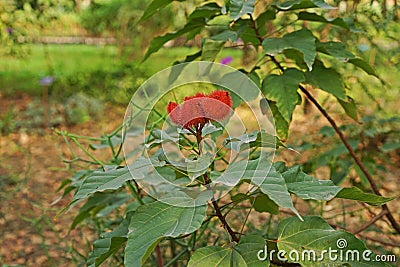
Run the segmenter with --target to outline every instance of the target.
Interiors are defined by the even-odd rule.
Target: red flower
[[[232,100],[229,92],[221,90],[217,90],[208,95],[206,95],[199,93],[193,96],[185,97],[184,102],[179,105],[173,102],[169,102],[167,109],[167,111],[173,123],[182,127],[190,130],[194,128],[196,132],[201,130],[204,126],[204,125],[210,121],[215,121],[224,119],[230,114],[232,106]]]

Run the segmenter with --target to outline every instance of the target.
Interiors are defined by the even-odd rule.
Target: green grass
[[[0,88],[4,93],[23,92],[31,94],[37,94],[41,92],[41,88],[39,81],[42,77],[50,75],[57,77],[72,75],[76,73],[110,68],[116,64],[116,60],[117,48],[110,46],[98,47],[94,46],[76,45],[29,45],[30,54],[23,58],[13,58],[9,57],[1,59],[0,70]],[[48,55],[46,58],[46,49]]]
[[[57,80],[67,77],[100,70],[105,71],[112,70],[120,65],[121,59],[117,54],[117,48],[113,46],[66,45],[47,45],[33,44],[28,46],[30,52],[28,56],[21,58],[4,57],[0,59],[0,90],[6,94],[12,94],[18,92],[24,92],[33,95],[40,95],[42,90],[39,81],[42,77],[52,75]],[[198,51],[198,48],[179,47],[175,48],[163,48],[158,52],[154,54],[142,64],[150,76],[161,70],[170,66],[174,61],[184,59],[186,55],[192,54]],[[233,64],[239,65],[241,58],[241,51],[234,49],[224,49],[216,61],[225,56],[232,56],[235,58]],[[142,58],[137,58],[136,61],[140,62]],[[46,50],[48,55],[46,58]]]

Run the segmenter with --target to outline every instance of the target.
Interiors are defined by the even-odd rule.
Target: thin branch
[[[378,215],[374,217],[368,222],[356,230],[352,232],[354,235],[359,233],[363,231],[380,219],[385,215],[389,212],[388,211],[383,209]]]

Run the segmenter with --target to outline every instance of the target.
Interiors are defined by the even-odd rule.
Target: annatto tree
[[[376,255],[356,235],[380,220],[386,220],[394,233],[400,233],[398,220],[386,203],[396,198],[382,196],[378,184],[339,125],[318,100],[315,92],[322,91],[343,108],[343,113],[358,121],[356,105],[345,87],[343,70],[360,70],[379,79],[378,75],[368,63],[347,49],[345,43],[339,41],[339,34],[361,34],[353,23],[339,16],[336,8],[321,0],[301,0],[279,1],[232,0],[195,4],[183,28],[152,39],[143,62],[168,42],[184,35],[188,41],[199,35],[203,37],[199,51],[186,57],[144,84],[132,98],[123,125],[111,134],[88,140],[97,140],[101,143],[91,144],[91,150],[109,147],[113,156],[108,162],[101,161],[80,144],[80,136],[60,131],[56,132],[78,145],[100,169],[88,169],[81,171],[63,183],[64,193],[75,192],[68,209],[85,200],[70,229],[87,219],[95,222],[99,235],[87,260],[88,266],[98,266],[107,260],[113,265],[140,266],[388,266],[384,261],[376,261]],[[344,186],[347,172],[341,179],[317,179],[296,162],[273,161],[275,149],[288,150],[285,144],[295,108],[304,100],[309,101],[329,124],[332,132],[336,133],[351,161],[347,168],[356,168],[367,184],[364,191],[355,186]],[[331,223],[322,213],[327,202],[339,208],[344,199],[379,207],[382,211],[366,223],[358,225],[353,233],[342,229],[340,224]],[[254,60],[246,58],[245,63],[239,71],[213,62],[222,51],[233,47],[242,50],[253,50]],[[138,22],[143,22],[174,1],[170,0],[155,0],[150,3]],[[227,127],[237,117],[242,119],[243,131],[235,134]],[[267,122],[254,130],[249,122],[256,121],[257,116]],[[300,211],[301,203],[310,203],[310,211]],[[338,208],[337,212],[347,216],[346,210]],[[276,127],[272,130],[266,126],[269,122]]]

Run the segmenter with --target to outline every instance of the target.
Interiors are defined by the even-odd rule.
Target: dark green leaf
[[[187,267],[200,267],[204,266],[211,267],[256,267],[269,266],[269,261],[261,261],[257,258],[257,254],[259,250],[264,250],[265,242],[262,237],[253,235],[243,236],[240,241],[233,249],[228,247],[226,248],[222,248],[214,246],[200,248],[195,251],[190,260]]]
[[[267,34],[267,31],[266,22],[270,20],[274,20],[276,17],[276,13],[274,9],[270,8],[269,8],[258,16],[255,22],[259,33],[262,37],[263,36]]]
[[[355,120],[356,121],[358,121],[358,117],[357,108],[354,101],[351,97],[348,96],[347,99],[347,101],[344,101],[338,98],[337,98],[339,103],[342,107],[348,116]]]
[[[348,24],[341,18],[327,19],[315,13],[305,12],[307,11],[303,11],[298,14],[298,19],[301,20],[313,21],[317,22],[328,23],[334,25],[350,30],[350,28]]]
[[[297,92],[299,84],[304,81],[304,76],[302,72],[296,69],[288,69],[281,75],[271,74],[266,77],[263,81],[262,86],[262,91],[268,100],[271,100],[275,102],[278,109],[287,122],[291,121],[293,111],[298,102],[299,97]]]
[[[346,49],[344,44],[340,42],[317,42],[317,51],[331,56],[336,58],[347,62],[350,59],[356,58],[355,57],[352,53],[347,50]]]
[[[222,41],[224,42],[229,41],[233,42],[237,40],[238,38],[238,33],[235,31],[230,30],[226,30],[218,34],[211,37],[210,39],[216,41]]]
[[[400,142],[390,141],[386,141],[380,148],[382,151],[386,153],[394,150],[400,149]]]
[[[316,46],[315,42],[316,40],[312,32],[305,28],[300,30],[289,33],[285,35],[281,38],[267,38],[262,42],[262,46],[266,53],[271,55],[275,55],[281,52],[286,49],[295,49],[299,51],[303,54],[305,63],[306,63],[310,71],[311,70],[316,56]]]
[[[372,66],[367,63],[367,62],[360,58],[352,58],[354,59],[350,59],[348,62],[363,70],[368,74],[377,77],[379,80],[380,78],[376,72],[372,67]]]
[[[279,111],[277,105],[276,107],[276,103],[272,101],[268,101],[269,105],[269,109],[270,108],[273,115],[276,130],[277,134],[282,141],[286,140],[288,136],[289,124],[282,115]]]
[[[325,9],[333,9],[335,8],[331,6],[326,3],[322,0],[290,0],[282,3],[277,3],[273,4],[277,9],[282,10],[292,10],[309,8],[313,8],[317,7]]]
[[[254,10],[254,6],[255,0],[230,0],[230,17],[234,19],[235,20],[239,19],[242,16],[246,14],[252,14]]]
[[[268,212],[272,214],[279,214],[279,206],[266,195],[264,194],[259,194],[255,199],[253,205],[253,207],[256,211],[261,212]]]
[[[153,248],[158,243],[162,237],[176,237],[182,234],[189,234],[199,229],[206,216],[206,206],[197,206],[186,196],[176,194],[167,201],[170,202],[174,199],[176,205],[184,205],[188,207],[172,206],[159,201],[140,206],[133,215],[129,227],[128,241],[125,250],[125,266],[141,266],[146,259],[149,250]]]
[[[295,262],[299,263],[303,266],[339,266],[345,264],[349,264],[352,266],[369,266],[374,267],[383,266],[387,266],[385,263],[372,261],[375,256],[372,252],[369,254],[371,261],[366,261],[362,256],[367,249],[364,243],[351,234],[341,230],[337,231],[335,230],[321,218],[316,216],[306,216],[303,222],[295,217],[285,219],[278,225],[278,232],[279,236],[277,242],[279,249],[286,251],[289,262]],[[290,253],[294,250],[296,253]],[[358,254],[359,258],[355,258]]]
[[[331,68],[325,68],[322,64],[317,61],[312,71],[304,74],[306,78],[306,82],[329,93],[342,100],[346,102],[347,98],[341,75]]]
[[[130,196],[124,193],[118,193],[112,192],[114,193],[97,193],[91,196],[88,200],[80,209],[78,215],[74,219],[69,229],[72,230],[80,223],[87,218],[91,217],[96,215],[98,217],[106,215],[117,208],[118,208],[128,200]]]
[[[391,197],[384,197],[377,195],[369,193],[364,193],[363,191],[356,187],[353,187],[349,188],[344,188],[338,193],[336,197],[339,198],[349,199],[364,202],[370,205],[379,206],[384,204],[396,198],[397,198],[397,196]]]

